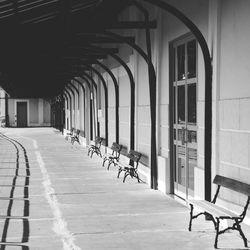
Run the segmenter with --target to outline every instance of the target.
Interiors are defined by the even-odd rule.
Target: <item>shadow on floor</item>
[[[29,196],[29,187],[30,169],[29,162],[26,150],[24,146],[16,140],[10,138],[0,133],[0,139],[5,141],[7,148],[8,144],[12,145],[15,152],[16,158],[14,162],[12,158],[8,163],[12,162],[15,164],[14,173],[12,177],[12,184],[7,186],[11,186],[9,197],[0,197],[0,200],[4,200],[8,199],[8,203],[7,208],[6,215],[2,215],[1,217],[5,217],[4,222],[1,239],[0,245],[0,249],[3,250],[7,247],[19,247],[23,250],[28,250],[29,247],[21,243],[26,243],[29,241],[30,229],[29,221],[28,219],[30,211],[29,212],[30,207]],[[22,233],[20,242],[13,242],[7,241],[10,223],[12,219],[21,220],[22,224]],[[14,204],[16,200],[23,201],[23,212],[22,216],[12,216],[12,209]],[[20,177],[19,172],[21,168],[25,170],[25,175],[20,176],[25,179],[24,185],[17,185],[18,179]],[[15,197],[15,191],[17,186],[23,188],[23,197]]]

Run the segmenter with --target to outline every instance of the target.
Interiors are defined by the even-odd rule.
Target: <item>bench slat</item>
[[[194,205],[194,209],[199,209],[197,210],[205,211],[210,214],[216,217],[226,216],[233,217],[240,217],[239,214],[234,213],[217,205],[207,201],[203,200],[188,200],[188,204],[189,203]]]
[[[250,196],[250,185],[233,179],[218,175],[216,175],[213,182],[214,183],[218,185],[220,185],[227,188],[238,192],[244,194],[248,196]]]

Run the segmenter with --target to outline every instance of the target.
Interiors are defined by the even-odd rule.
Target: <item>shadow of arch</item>
[[[25,243],[29,241],[30,229],[28,217],[30,212],[29,208],[30,208],[29,196],[30,170],[29,162],[26,149],[22,144],[17,141],[6,136],[0,133],[0,138],[11,144],[15,149],[16,158],[15,161],[10,161],[6,163],[11,163],[15,164],[15,168],[11,168],[15,170],[13,177],[12,178],[12,182],[9,197],[0,197],[0,200],[9,200],[6,213],[3,217],[5,217],[3,229],[1,239],[0,245],[2,250],[3,250],[8,246],[20,246],[26,250],[30,248],[24,245],[20,245],[20,243]],[[23,225],[22,238],[20,242],[8,242],[7,239],[9,228],[10,223],[12,219],[20,219]],[[21,200],[24,202],[23,211],[23,216],[12,216],[12,210],[15,200]],[[23,198],[15,198],[14,193],[17,186],[19,187],[23,187]],[[26,175],[19,175],[20,165],[24,163]],[[25,179],[24,185],[17,185],[17,180],[22,177],[26,178]],[[24,158],[24,162],[20,162],[20,158],[22,152]]]

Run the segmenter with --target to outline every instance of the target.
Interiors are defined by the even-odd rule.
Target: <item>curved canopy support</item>
[[[86,127],[86,113],[85,109],[86,105],[86,91],[84,86],[82,82],[75,78],[72,80],[76,82],[81,86],[83,93],[84,105],[83,114],[84,118],[83,122],[84,124],[83,123],[84,127],[84,131]],[[84,133],[85,135],[85,130]]]
[[[111,57],[121,65],[125,70],[129,78],[130,84],[130,149],[132,149],[132,151],[135,147],[135,105],[135,83],[134,79],[133,74],[128,66],[117,54],[109,53],[107,54]],[[101,47],[97,47],[92,45],[85,46],[92,51],[102,52],[102,48]]]
[[[93,87],[94,87],[96,95],[97,98],[97,85],[95,81],[90,75],[83,71],[81,74],[80,78],[82,78],[87,84],[89,88],[90,94],[90,103],[91,101],[90,110],[91,108],[90,115],[90,127],[92,127],[92,113],[94,110],[94,98]],[[100,134],[100,133],[98,121],[98,116],[96,116],[96,124],[95,124],[97,129],[96,133],[98,137]],[[96,107],[96,115],[98,111],[98,107]],[[92,131],[91,133],[91,139],[93,138]],[[97,103],[97,100],[96,101]]]
[[[70,106],[68,107],[70,110],[70,123],[68,125],[67,129],[71,129],[72,127],[72,100],[71,96],[69,92],[66,88],[65,86],[64,92],[65,91],[69,98],[70,102]]]
[[[96,59],[96,64],[98,65],[106,71],[110,76],[111,77],[114,84],[115,94],[115,118],[116,136],[116,143],[120,144],[119,143],[119,90],[118,83],[116,78],[110,69],[105,65],[97,60]]]
[[[204,170],[205,188],[205,199],[209,201],[211,200],[211,168],[212,146],[212,61],[207,43],[204,37],[198,27],[185,15],[179,10],[167,3],[162,0],[140,0],[146,2],[163,9],[173,15],[189,28],[197,40],[202,50],[205,68],[205,139],[204,137],[205,145],[204,151],[205,153],[204,164],[205,172]]]
[[[151,149],[150,156],[151,186],[152,189],[157,189],[158,187],[157,180],[158,176],[157,161],[157,157],[156,136],[156,75],[154,67],[152,62],[145,52],[135,43],[133,41],[127,40],[122,36],[109,31],[100,31],[100,34],[110,37],[118,41],[122,41],[127,44],[138,52],[146,62],[148,66],[149,84],[150,103],[151,125]]]
[[[106,83],[103,77],[100,72],[93,67],[88,65],[83,64],[83,65],[91,70],[97,74],[100,79],[102,83],[104,89],[105,103],[104,110],[105,108],[105,143],[107,147],[108,145],[108,93]]]
[[[73,101],[71,101],[71,110],[70,114],[71,120],[71,129],[73,126],[73,107],[75,111],[75,101],[76,97],[74,92],[72,88],[68,85],[65,87],[72,93],[73,97]],[[75,127],[75,124],[74,125]]]

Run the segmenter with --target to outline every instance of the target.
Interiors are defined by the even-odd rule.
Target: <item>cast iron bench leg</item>
[[[127,171],[124,175],[123,183],[124,183],[128,175],[130,175],[129,171],[128,173]]]
[[[190,206],[190,217],[189,226],[188,230],[191,231],[192,226],[193,212],[193,204],[189,204]]]
[[[105,162],[108,160],[107,157],[105,157],[103,158],[103,162],[102,166],[104,167]]]
[[[119,178],[120,175],[122,171],[121,167],[119,167],[117,178]]]
[[[220,232],[219,229],[220,225],[220,221],[219,218],[216,218],[217,221],[216,226],[216,235],[215,239],[214,248],[218,249],[216,248],[218,248],[217,244],[218,246],[218,237]]]
[[[240,234],[244,242],[244,246],[247,247],[248,247],[247,240],[242,230],[238,220],[235,220],[235,223],[236,227]]]

